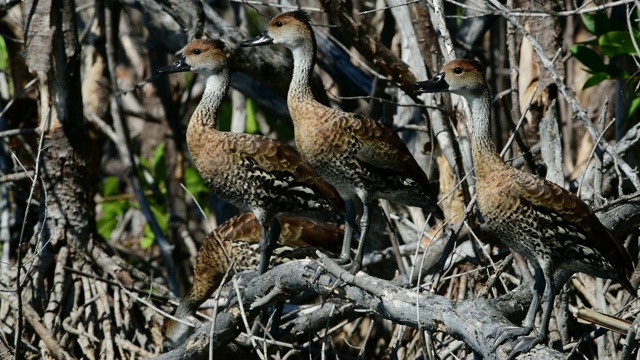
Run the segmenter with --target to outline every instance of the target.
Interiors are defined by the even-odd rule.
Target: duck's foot
[[[327,274],[331,273],[326,269],[326,265],[336,266],[336,264],[340,266],[345,263],[349,263],[350,259],[335,258],[331,258],[324,256],[320,256],[319,261],[320,265],[315,268],[314,275],[312,281],[313,283],[317,283],[322,275]],[[340,279],[336,279],[336,280],[332,287],[330,291],[331,292],[336,289],[340,285],[344,283]]]
[[[542,337],[535,335],[534,336],[520,337],[516,342],[515,346],[513,347],[508,359],[514,359],[517,354],[522,353],[526,353],[538,344],[542,343],[544,340]]]
[[[495,339],[494,343],[491,349],[492,353],[504,342],[509,339],[529,334],[532,329],[527,327],[523,327],[512,325],[505,325],[497,328],[489,337]]]
[[[342,265],[342,268],[347,271],[353,275],[355,275],[361,268],[362,267],[360,262],[354,260],[349,263]]]
[[[337,258],[330,258],[330,260],[339,265],[345,265],[351,263],[352,261],[350,257],[341,257]]]
[[[336,264],[340,265],[340,267],[354,275],[362,268],[361,263],[356,260],[349,257],[341,257],[337,258],[331,258],[325,259],[333,262]]]
[[[530,334],[532,330],[532,327],[508,325],[497,328],[490,337],[495,339],[494,343],[491,349],[493,353],[500,345],[507,340],[513,338],[517,338],[512,349],[508,359],[514,359],[517,354],[527,352],[537,345],[543,342],[545,339],[538,335],[524,336]]]

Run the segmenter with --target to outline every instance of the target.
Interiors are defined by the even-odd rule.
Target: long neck
[[[303,42],[301,46],[293,48],[292,51],[294,62],[294,67],[293,74],[288,94],[288,101],[289,107],[294,106],[298,103],[303,103],[307,101],[314,101],[313,95],[311,90],[310,81],[311,74],[315,63],[315,41],[313,42]]]
[[[472,119],[468,123],[471,139],[472,154],[477,173],[479,173],[487,162],[496,163],[504,163],[497,152],[495,145],[492,140],[490,130],[491,106],[491,102],[489,90],[485,87],[480,93],[471,95],[465,96],[470,107]]]
[[[204,94],[192,116],[189,124],[189,128],[204,127],[212,129],[216,129],[217,125],[217,114],[221,103],[229,88],[229,72],[225,69],[216,74],[212,74],[207,77]]]

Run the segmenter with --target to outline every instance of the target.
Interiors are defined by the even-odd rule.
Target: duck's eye
[[[461,74],[463,71],[461,67],[455,67],[454,69],[454,73],[457,74]]]
[[[194,48],[193,54],[198,55],[200,55],[202,51],[200,50],[202,49],[197,48],[195,50]]]
[[[280,21],[278,21],[274,24],[278,27],[282,27],[283,25],[284,24]]]

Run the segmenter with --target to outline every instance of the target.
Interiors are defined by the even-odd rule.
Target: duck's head
[[[206,76],[219,73],[227,68],[227,56],[225,52],[225,44],[222,40],[196,39],[189,43],[183,50],[180,59],[171,65],[156,70],[156,74],[173,73],[187,71],[192,71]]]
[[[487,88],[483,73],[483,66],[478,62],[474,60],[462,59],[458,59],[448,62],[437,75],[428,80],[414,83],[415,92],[422,93],[449,92],[466,97],[479,97]]]
[[[243,42],[240,45],[244,47],[257,46],[269,44],[280,44],[290,49],[294,49],[299,47],[303,47],[307,44],[315,44],[314,34],[310,24],[310,17],[305,11],[299,10],[280,14],[271,19],[266,29],[261,34],[254,38]]]

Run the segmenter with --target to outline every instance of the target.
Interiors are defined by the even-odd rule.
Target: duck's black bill
[[[445,74],[441,73],[428,80],[420,82],[417,82],[413,84],[414,91],[418,93],[427,93],[444,92],[448,91],[449,87],[445,80],[444,75]]]
[[[157,69],[155,72],[156,75],[163,74],[174,73],[178,72],[189,71],[191,66],[187,64],[184,56],[182,56],[179,60],[168,66]]]
[[[259,46],[264,45],[271,44],[273,43],[273,39],[268,35],[267,30],[266,30],[256,37],[252,39],[247,40],[240,43],[240,46],[245,47]]]

